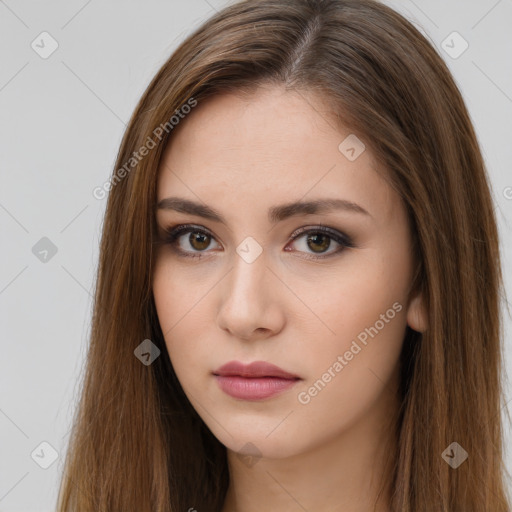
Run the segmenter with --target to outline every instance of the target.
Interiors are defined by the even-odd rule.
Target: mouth
[[[223,392],[234,398],[252,401],[267,399],[276,395],[294,386],[298,381],[303,380],[298,376],[290,373],[272,364],[262,361],[257,361],[250,364],[246,365],[237,361],[232,361],[222,366],[213,372],[213,374]]]

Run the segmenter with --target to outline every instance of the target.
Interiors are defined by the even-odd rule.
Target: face
[[[277,88],[261,88],[249,101],[233,95],[218,96],[198,105],[173,134],[159,168],[157,222],[163,243],[158,250],[153,277],[153,291],[158,316],[172,364],[185,393],[210,430],[230,450],[241,452],[254,450],[263,456],[277,458],[292,456],[325,444],[377,412],[386,416],[384,397],[396,380],[398,361],[407,324],[419,329],[419,301],[408,302],[413,266],[409,225],[404,207],[396,193],[378,173],[370,151],[351,138],[340,145],[351,133],[334,127],[319,99]],[[235,365],[222,371],[221,367],[233,361],[246,365],[255,362],[271,363],[290,375],[284,375],[263,364],[247,368]],[[312,203],[308,206],[288,206],[296,202]]]

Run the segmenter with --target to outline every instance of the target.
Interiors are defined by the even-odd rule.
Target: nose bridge
[[[269,262],[266,253],[260,245],[256,246],[253,240],[244,240],[236,249],[231,270],[225,280],[218,316],[219,327],[227,330],[237,337],[249,339],[255,331],[262,329],[273,332],[279,329],[282,318],[275,303],[275,293],[271,290],[272,284],[271,272],[267,267]]]
[[[229,294],[232,299],[246,302],[248,301],[255,302],[252,307],[256,307],[258,300],[262,299],[265,292],[265,284],[268,279],[267,256],[261,245],[252,237],[247,237],[236,249],[236,253],[233,259],[233,268],[228,279],[230,290]]]

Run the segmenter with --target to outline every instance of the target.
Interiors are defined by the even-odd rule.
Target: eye
[[[324,259],[341,252],[346,248],[351,248],[355,247],[351,239],[345,234],[334,229],[320,225],[313,228],[301,228],[292,234],[292,242],[296,242],[302,250],[298,251],[310,254],[305,258],[310,259]],[[338,247],[330,252],[326,252],[332,248],[333,240]],[[290,251],[286,247],[285,250]],[[313,252],[308,253],[308,250]]]
[[[297,252],[305,252],[312,251],[304,258],[313,260],[327,258],[342,251],[346,248],[351,248],[355,246],[347,235],[336,230],[325,226],[320,225],[313,228],[301,228],[292,234],[290,238],[291,242],[301,241],[300,246],[304,249]],[[200,253],[205,253],[215,239],[207,230],[193,225],[179,225],[177,226],[164,229],[166,234],[161,241],[166,244],[170,245],[180,256],[196,258],[201,257],[205,257]],[[334,251],[328,252],[331,249],[333,240],[337,246]],[[291,252],[287,245],[284,250],[288,252]]]
[[[180,225],[174,228],[167,228],[164,230],[166,234],[164,239],[162,241],[167,244],[172,246],[175,251],[182,256],[195,258],[203,256],[200,253],[206,250],[214,239],[212,235],[207,231],[192,225]],[[183,239],[183,245],[179,243]]]

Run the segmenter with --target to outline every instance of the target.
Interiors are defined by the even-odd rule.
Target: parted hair
[[[502,328],[500,301],[503,289],[497,227],[489,180],[475,132],[459,89],[434,45],[406,18],[389,7],[374,0],[245,0],[229,5],[202,23],[173,51],[144,92],[125,131],[112,177],[148,139],[193,97],[199,104],[216,95],[228,92],[244,94],[269,83],[315,94],[330,106],[334,118],[363,140],[405,205],[412,228],[417,269],[413,290],[422,292],[428,313],[428,328],[423,334],[407,328],[400,360],[400,411],[396,425],[397,451],[389,454],[390,471],[385,475],[392,487],[391,512],[511,512],[504,485],[503,438],[501,411],[503,405]],[[110,188],[102,231],[88,351],[59,490],[58,512],[136,512],[221,511],[229,481],[226,448],[215,438],[188,401],[173,370],[158,321],[152,291],[156,236],[155,210],[157,175],[163,151],[174,132],[168,129],[158,143]],[[151,339],[162,353],[151,365],[143,365],[133,353],[144,339]],[[441,455],[455,441],[469,454],[467,460],[454,470]]]

